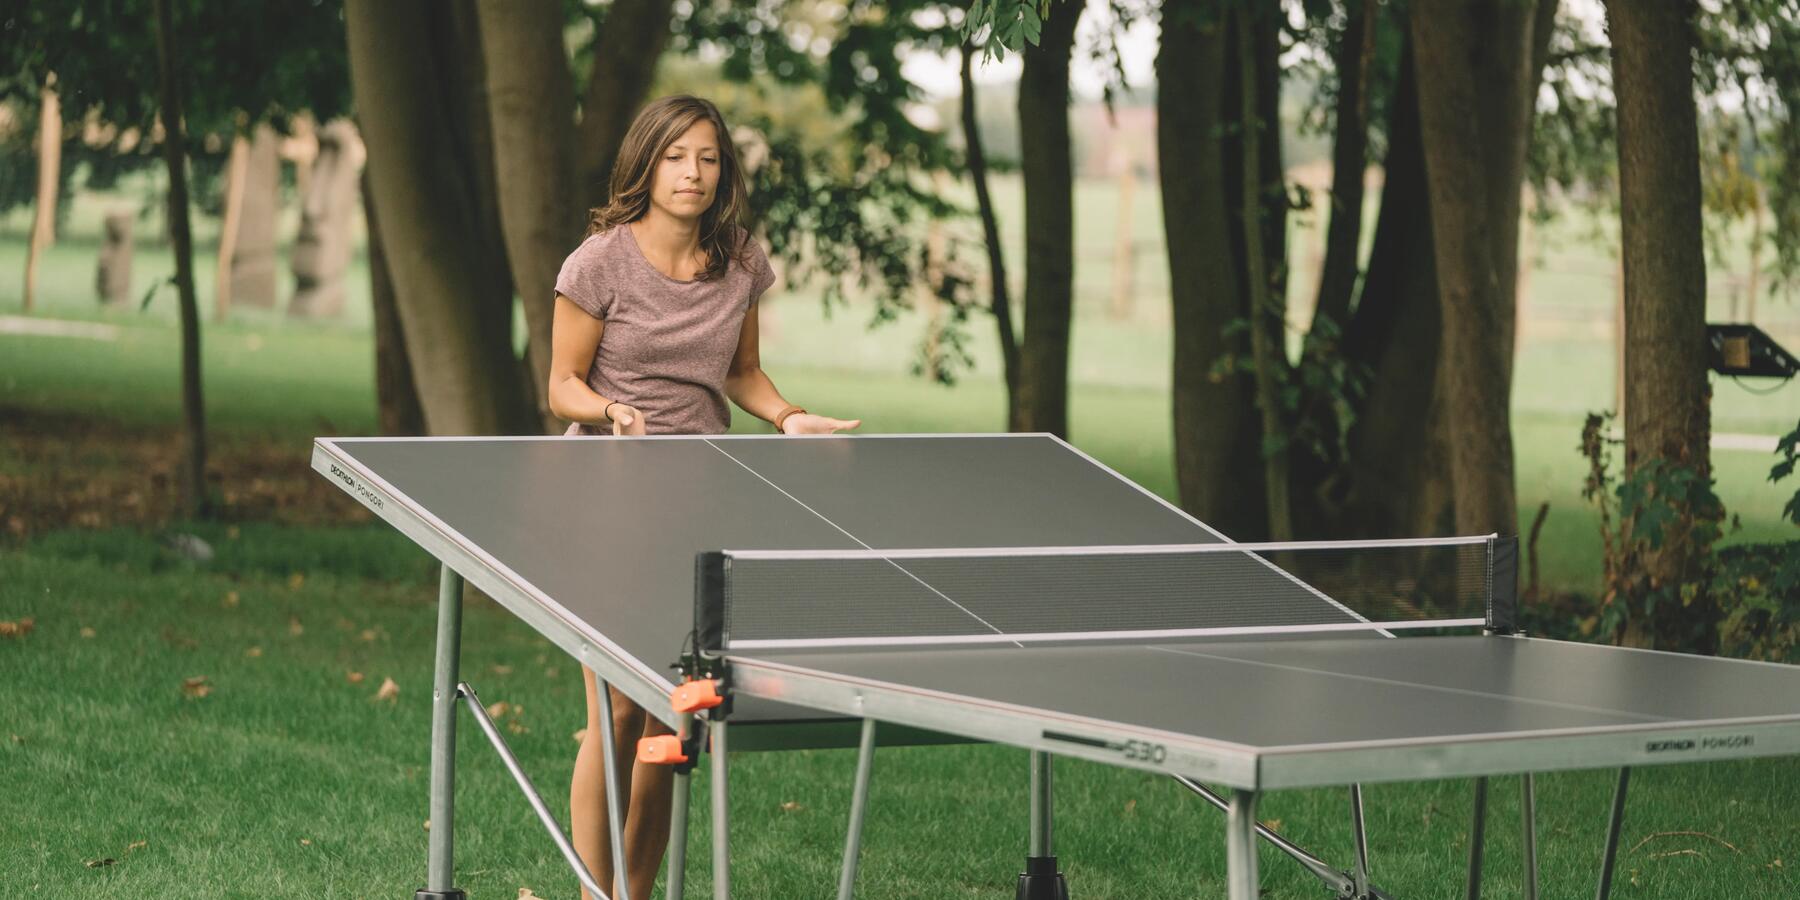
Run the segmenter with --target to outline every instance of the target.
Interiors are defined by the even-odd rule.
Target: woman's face
[[[717,133],[711,121],[702,119],[689,128],[665,149],[657,163],[652,180],[651,203],[666,214],[682,219],[696,219],[709,208],[715,197],[721,169]]]

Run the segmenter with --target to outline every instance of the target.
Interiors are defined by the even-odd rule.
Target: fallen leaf
[[[303,838],[298,840],[301,846],[312,846],[312,840]]]
[[[1283,825],[1283,820],[1277,819],[1268,819],[1261,823],[1273,832],[1280,832]]]
[[[365,629],[360,634],[360,639],[364,642],[374,642],[377,638],[377,632],[373,629]]]
[[[538,895],[534,894],[530,888],[526,887],[522,887],[518,889],[518,893],[515,900],[538,900]]]
[[[559,670],[555,666],[544,669],[543,676],[548,679],[557,677]]]
[[[207,676],[197,676],[184,679],[182,686],[183,693],[192,698],[203,698],[209,695],[212,689]]]
[[[383,682],[372,699],[376,701],[385,700],[396,703],[399,692],[399,686],[390,678],[384,678]]]
[[[126,853],[145,848],[147,845],[147,840],[138,840],[128,845],[126,849]]]
[[[423,822],[423,829],[428,832],[431,827],[431,823],[430,819],[425,819]]]
[[[1123,810],[1124,814],[1129,815],[1134,814],[1137,803],[1136,799],[1131,799],[1126,802]]]
[[[230,526],[227,530],[227,538],[230,540],[237,540],[240,536],[240,529],[236,526]]]
[[[101,859],[91,860],[86,861],[85,866],[92,868],[96,868],[108,866],[115,864],[116,860],[112,858],[105,858]]]
[[[263,652],[261,646],[250,646],[245,652],[246,657],[253,658],[258,658],[262,656]]]
[[[287,583],[290,590],[299,590],[304,586],[306,578],[304,574],[296,572],[290,575]]]
[[[797,802],[793,801],[787,801],[780,804],[780,809],[785,812],[797,812],[803,810],[804,806]]]
[[[572,737],[575,741],[580,742],[585,740],[587,729],[583,728],[576,731],[572,734]]]
[[[82,627],[79,632],[79,636],[85,639],[90,639],[95,637],[97,633],[92,627]]]
[[[289,624],[289,632],[291,636],[300,636],[304,631],[304,627],[297,616],[291,616]]]
[[[25,742],[23,737],[17,734],[11,734],[10,736],[12,743],[21,745]],[[1779,865],[1779,859],[1775,862]]]
[[[31,631],[33,626],[32,620],[27,618],[16,621],[0,621],[0,637],[23,637]]]
[[[503,718],[506,715],[510,708],[508,703],[504,701],[497,701],[486,706],[486,710],[490,718],[497,719]]]
[[[496,664],[489,667],[491,671],[494,675],[502,676],[510,675],[513,669],[510,665]]]
[[[230,591],[225,596],[223,600],[223,606],[226,608],[236,608],[240,602],[240,594],[236,591]]]
[[[365,678],[364,673],[351,671],[346,673],[346,677],[349,684],[360,684]]]

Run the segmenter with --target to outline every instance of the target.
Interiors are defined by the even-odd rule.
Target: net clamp
[[[676,713],[693,713],[722,706],[726,698],[719,681],[711,679],[696,679],[685,682],[674,690],[671,696],[671,706]]]
[[[644,738],[640,739],[637,745],[637,761],[645,764],[671,766],[676,773],[685,774],[692,770],[700,751],[697,738],[684,739],[671,734]]]

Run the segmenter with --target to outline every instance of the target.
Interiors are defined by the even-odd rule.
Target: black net
[[[1266,631],[1436,627],[1486,619],[1492,592],[1492,541],[1462,539],[1440,542],[1209,545],[1187,548],[998,549],[987,551],[758,552],[723,555],[719,575],[701,595],[702,617],[716,624],[721,647],[787,647],[894,643],[1050,641]]]

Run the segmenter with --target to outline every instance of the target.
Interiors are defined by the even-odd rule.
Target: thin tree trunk
[[[1272,315],[1279,307],[1272,300],[1261,229],[1262,184],[1260,139],[1265,127],[1258,98],[1254,13],[1240,13],[1236,18],[1241,75],[1244,202],[1242,213],[1250,302],[1249,323],[1259,413],[1265,497],[1271,541],[1284,541],[1292,539],[1291,507],[1288,498],[1289,484],[1287,438],[1279,396],[1277,356],[1283,353],[1280,317]],[[1277,122],[1270,122],[1271,130],[1279,127]]]
[[[1068,359],[1073,309],[1073,179],[1068,111],[1070,97],[1069,66],[1075,29],[1085,5],[1074,2],[1052,2],[1037,46],[1025,46],[1018,98],[1025,207],[1026,260],[1024,333],[1021,349],[1019,386],[1020,430],[1067,436]]]
[[[546,430],[559,431],[559,421],[548,411],[548,374],[550,365],[554,280],[562,262],[579,239],[583,220],[576,204],[574,150],[569,136],[574,114],[574,87],[562,46],[563,6],[558,0],[483,0],[477,5],[484,53],[500,216],[506,248],[526,322],[529,371],[538,412]]]
[[[1420,0],[1411,16],[1443,326],[1441,359],[1458,532],[1518,533],[1510,409],[1519,200],[1531,110],[1533,16],[1538,3],[1515,0]]]
[[[29,312],[34,308],[38,266],[41,255],[53,245],[55,236],[55,223],[61,167],[60,162],[62,127],[59,97],[55,87],[55,75],[50,75],[40,93],[40,120],[37,144],[38,158],[38,172],[36,202],[27,250],[22,300],[22,310]]]
[[[672,0],[636,0],[612,4],[594,50],[595,59],[585,93],[576,149],[581,194],[590,206],[603,206],[610,198],[610,176],[623,136],[643,102],[669,38]]]
[[[408,359],[403,328],[376,220],[377,213],[365,170],[361,182],[367,234],[367,255],[373,315],[376,393],[380,434],[391,436],[412,436],[425,434],[424,418]]]
[[[1248,348],[1241,336],[1226,337],[1226,324],[1246,314],[1241,302],[1239,258],[1231,249],[1235,217],[1229,205],[1223,122],[1229,32],[1205,0],[1171,0],[1163,6],[1161,45],[1156,58],[1158,167],[1172,302],[1173,354],[1172,394],[1176,475],[1182,508],[1240,541],[1267,536],[1266,507],[1262,493],[1252,381],[1240,373],[1211,378],[1212,368],[1223,356],[1241,356]]]
[[[182,385],[183,441],[179,478],[183,512],[188,518],[202,518],[211,514],[205,480],[206,449],[204,408],[201,390],[201,366],[199,320],[196,301],[188,204],[184,123],[175,63],[177,52],[170,0],[155,0],[161,123],[164,131],[164,156],[169,175],[168,219],[172,249],[175,256],[182,342]]]
[[[231,307],[232,261],[236,245],[250,160],[250,142],[247,136],[240,134],[234,136],[226,165],[224,199],[216,258],[213,321],[225,322]]]
[[[1346,6],[1347,19],[1334,62],[1338,81],[1333,142],[1333,167],[1329,222],[1314,314],[1314,323],[1324,318],[1341,329],[1347,324],[1358,273],[1368,134],[1368,86],[1380,11],[1377,0],[1364,0],[1360,5],[1353,0]],[[1307,344],[1311,349],[1316,332],[1309,328]]]
[[[411,368],[429,431],[435,434],[498,434],[537,430],[528,406],[521,402],[521,382],[510,342],[510,283],[496,249],[501,241],[486,239],[494,219],[484,219],[479,149],[464,144],[470,128],[486,133],[486,116],[469,115],[470,92],[459,92],[456,72],[466,71],[470,60],[440,58],[448,43],[435,34],[441,8],[421,0],[351,0],[346,4],[353,91],[368,155],[368,179],[379,215],[376,225],[394,283]]]
[[[1625,333],[1625,466],[1628,473],[1659,460],[1691,469],[1700,479],[1710,478],[1710,428],[1705,321],[1705,277],[1697,117],[1691,67],[1694,5],[1690,3],[1637,3],[1612,0],[1607,4],[1618,128]],[[1691,535],[1692,518],[1682,518],[1667,525],[1662,538],[1638,558],[1651,590],[1700,582],[1708,548]],[[1658,604],[1653,621],[1627,621],[1626,641],[1672,649],[1692,649],[1691,634],[1710,635],[1719,610],[1704,598],[1691,604]],[[1687,517],[1702,511],[1677,500]]]
[[[1000,240],[997,218],[988,183],[986,158],[976,110],[976,97],[971,68],[974,45],[965,41],[960,52],[961,122],[964,137],[966,162],[973,182],[990,270],[991,310],[995,320],[1002,357],[1004,383],[1006,391],[1006,420],[1009,430],[1022,430],[1018,402],[1020,353],[1013,326],[1003,248]]]

